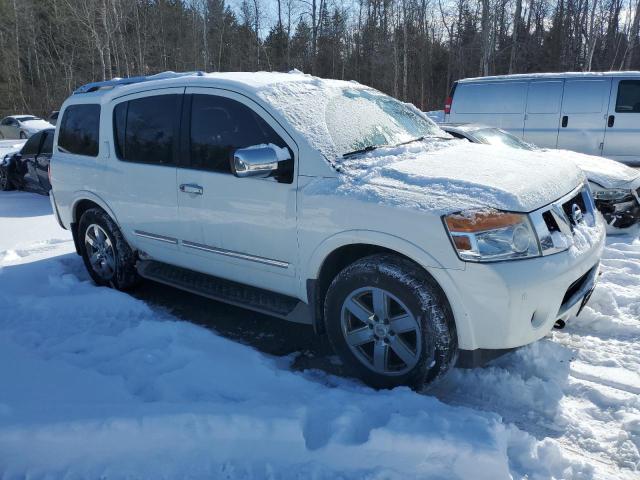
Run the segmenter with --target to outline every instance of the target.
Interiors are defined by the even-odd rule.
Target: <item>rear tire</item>
[[[9,171],[8,167],[4,166],[0,166],[0,191],[6,191],[13,190],[14,186],[9,177]]]
[[[325,325],[330,342],[349,372],[374,388],[392,388],[403,385],[417,389],[442,377],[455,363],[458,353],[457,333],[452,312],[444,293],[432,277],[424,270],[409,260],[393,254],[376,254],[359,260],[347,267],[338,274],[329,287],[324,303]]]
[[[86,211],[81,217],[78,228],[78,241],[85,266],[93,280],[97,285],[110,286],[119,290],[126,290],[135,286],[140,281],[135,267],[136,255],[127,243],[118,227],[107,213],[97,207]]]

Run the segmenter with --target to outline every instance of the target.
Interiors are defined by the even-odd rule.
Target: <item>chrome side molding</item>
[[[178,245],[178,240],[175,238],[165,236],[138,230],[134,230],[134,234],[139,237],[160,241],[166,243]]]
[[[234,258],[236,258],[272,266],[285,269],[289,267],[289,263],[283,261],[256,256],[239,252],[219,248],[211,246],[188,241],[182,240],[182,245],[188,248],[207,252]]]

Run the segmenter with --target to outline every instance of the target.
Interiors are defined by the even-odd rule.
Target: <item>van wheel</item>
[[[457,334],[451,309],[442,290],[430,275],[410,261],[393,254],[376,254],[359,260],[342,270],[333,281],[326,295],[324,307],[326,329],[330,342],[350,372],[374,388],[391,388],[403,385],[419,388],[440,378],[454,365],[458,354]]]
[[[78,228],[78,236],[83,260],[88,271],[94,282],[99,285],[108,286],[121,290],[126,290],[136,285],[139,280],[135,266],[136,258],[133,252],[115,223],[103,210],[96,208],[87,210],[82,216]]]
[[[14,187],[9,177],[9,172],[8,167],[2,166],[0,166],[0,191],[6,191],[13,190]]]

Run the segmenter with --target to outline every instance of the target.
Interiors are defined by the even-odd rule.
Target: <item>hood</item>
[[[382,148],[361,156],[345,159],[340,163],[350,178],[348,188],[350,193],[363,192],[368,201],[414,204],[443,214],[466,209],[487,207],[513,211],[528,212],[542,207],[561,197],[584,182],[584,175],[576,165],[570,162],[559,163],[555,158],[541,151],[529,151],[472,143],[462,140],[441,140],[437,141],[418,142],[397,148]]]
[[[562,161],[572,161],[583,170],[588,180],[597,184],[605,188],[621,188],[630,187],[636,184],[640,181],[640,171],[616,161],[602,157],[595,156],[564,150],[545,150],[546,153]]]
[[[44,120],[31,120],[20,122],[22,127],[28,130],[32,130],[36,131],[43,130],[49,128],[55,128],[55,126]]]

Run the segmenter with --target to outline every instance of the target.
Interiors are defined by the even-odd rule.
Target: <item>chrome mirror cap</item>
[[[234,153],[231,163],[231,168],[234,175],[239,178],[252,177],[264,178],[269,176],[278,169],[278,157],[276,151],[270,146],[263,146],[265,147],[237,149]]]

